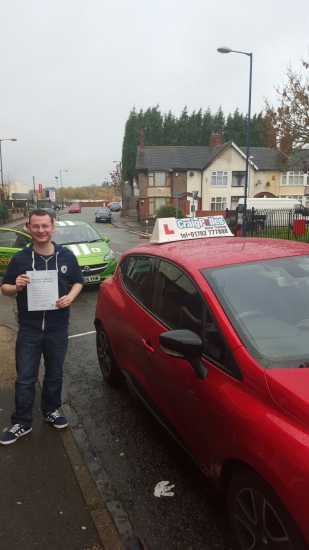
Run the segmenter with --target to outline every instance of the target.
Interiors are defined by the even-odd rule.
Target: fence
[[[293,240],[305,242],[309,243],[309,210],[301,206],[296,209],[257,209],[247,210],[247,236]],[[242,220],[242,214],[236,210],[234,211],[226,210],[226,220],[228,225],[235,236],[241,236]]]

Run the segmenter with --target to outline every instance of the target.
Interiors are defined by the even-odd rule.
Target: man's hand
[[[22,274],[17,277],[15,282],[16,288],[16,293],[20,292],[29,282],[30,284],[30,279],[26,274]]]
[[[81,291],[83,287],[83,285],[78,283],[74,283],[76,284],[73,284],[70,291],[68,295],[65,295],[56,301],[55,305],[59,308],[64,308],[70,306],[70,305],[76,297]]]
[[[55,302],[55,305],[59,308],[64,308],[70,306],[72,300],[71,299],[69,295],[65,295],[63,296]]]

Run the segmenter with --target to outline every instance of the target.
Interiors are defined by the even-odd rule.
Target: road
[[[220,508],[213,500],[205,479],[199,470],[143,406],[132,396],[125,385],[116,390],[103,383],[96,355],[95,338],[93,320],[99,286],[86,287],[72,305],[69,348],[65,365],[64,386],[64,408],[70,419],[74,434],[121,535],[127,550],[147,549],[152,550],[234,550],[231,534],[225,510]],[[142,242],[137,234],[118,229],[108,224],[94,224],[94,208],[83,208],[81,214],[63,215],[60,220],[83,220],[92,223],[101,234],[110,238],[110,246],[119,258],[122,252],[132,245]],[[156,485],[163,480],[174,486],[173,495],[159,498],[153,495]],[[115,221],[120,214],[116,213],[112,215]]]

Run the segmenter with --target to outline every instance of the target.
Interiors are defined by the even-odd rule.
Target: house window
[[[149,198],[148,208],[149,212],[148,211],[149,215],[154,215],[154,198]]]
[[[228,172],[222,171],[212,171],[211,174],[211,186],[227,186],[228,182]]]
[[[211,200],[211,210],[225,210],[227,207],[227,198],[225,197],[212,197]]]
[[[151,187],[156,186],[154,187],[159,187],[170,186],[170,183],[169,174],[168,174],[164,172],[149,172],[148,175],[148,186]]]
[[[303,185],[303,172],[294,172],[288,171],[290,172],[283,172],[282,175],[282,181],[281,185]]]
[[[244,171],[233,171],[232,174],[232,187],[244,187],[245,183],[246,172]]]
[[[166,197],[160,197],[154,198],[152,197],[148,199],[148,214],[152,216],[153,215],[154,215],[157,210],[163,205],[170,203],[170,198]]]

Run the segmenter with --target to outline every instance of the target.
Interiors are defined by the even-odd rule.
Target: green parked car
[[[56,230],[53,235],[53,241],[70,249],[75,255],[82,270],[84,280],[84,284],[90,284],[102,282],[105,279],[114,274],[117,264],[114,252],[109,247],[107,243],[111,240],[107,237],[102,237],[90,224],[80,221],[55,221]]]
[[[13,255],[17,252],[23,248],[28,244],[30,244],[32,240],[30,236],[24,232],[13,229],[7,228],[0,228],[0,277],[2,277]]]
[[[82,270],[84,280],[84,284],[90,284],[99,283],[110,276],[114,273],[117,265],[117,261],[114,253],[107,244],[111,240],[107,237],[102,237],[90,224],[80,221],[73,222],[69,221],[55,221],[56,230],[53,235],[53,241],[70,249],[75,255]],[[12,256],[32,241],[31,237],[24,232],[13,229],[0,228],[0,275],[2,277]]]

